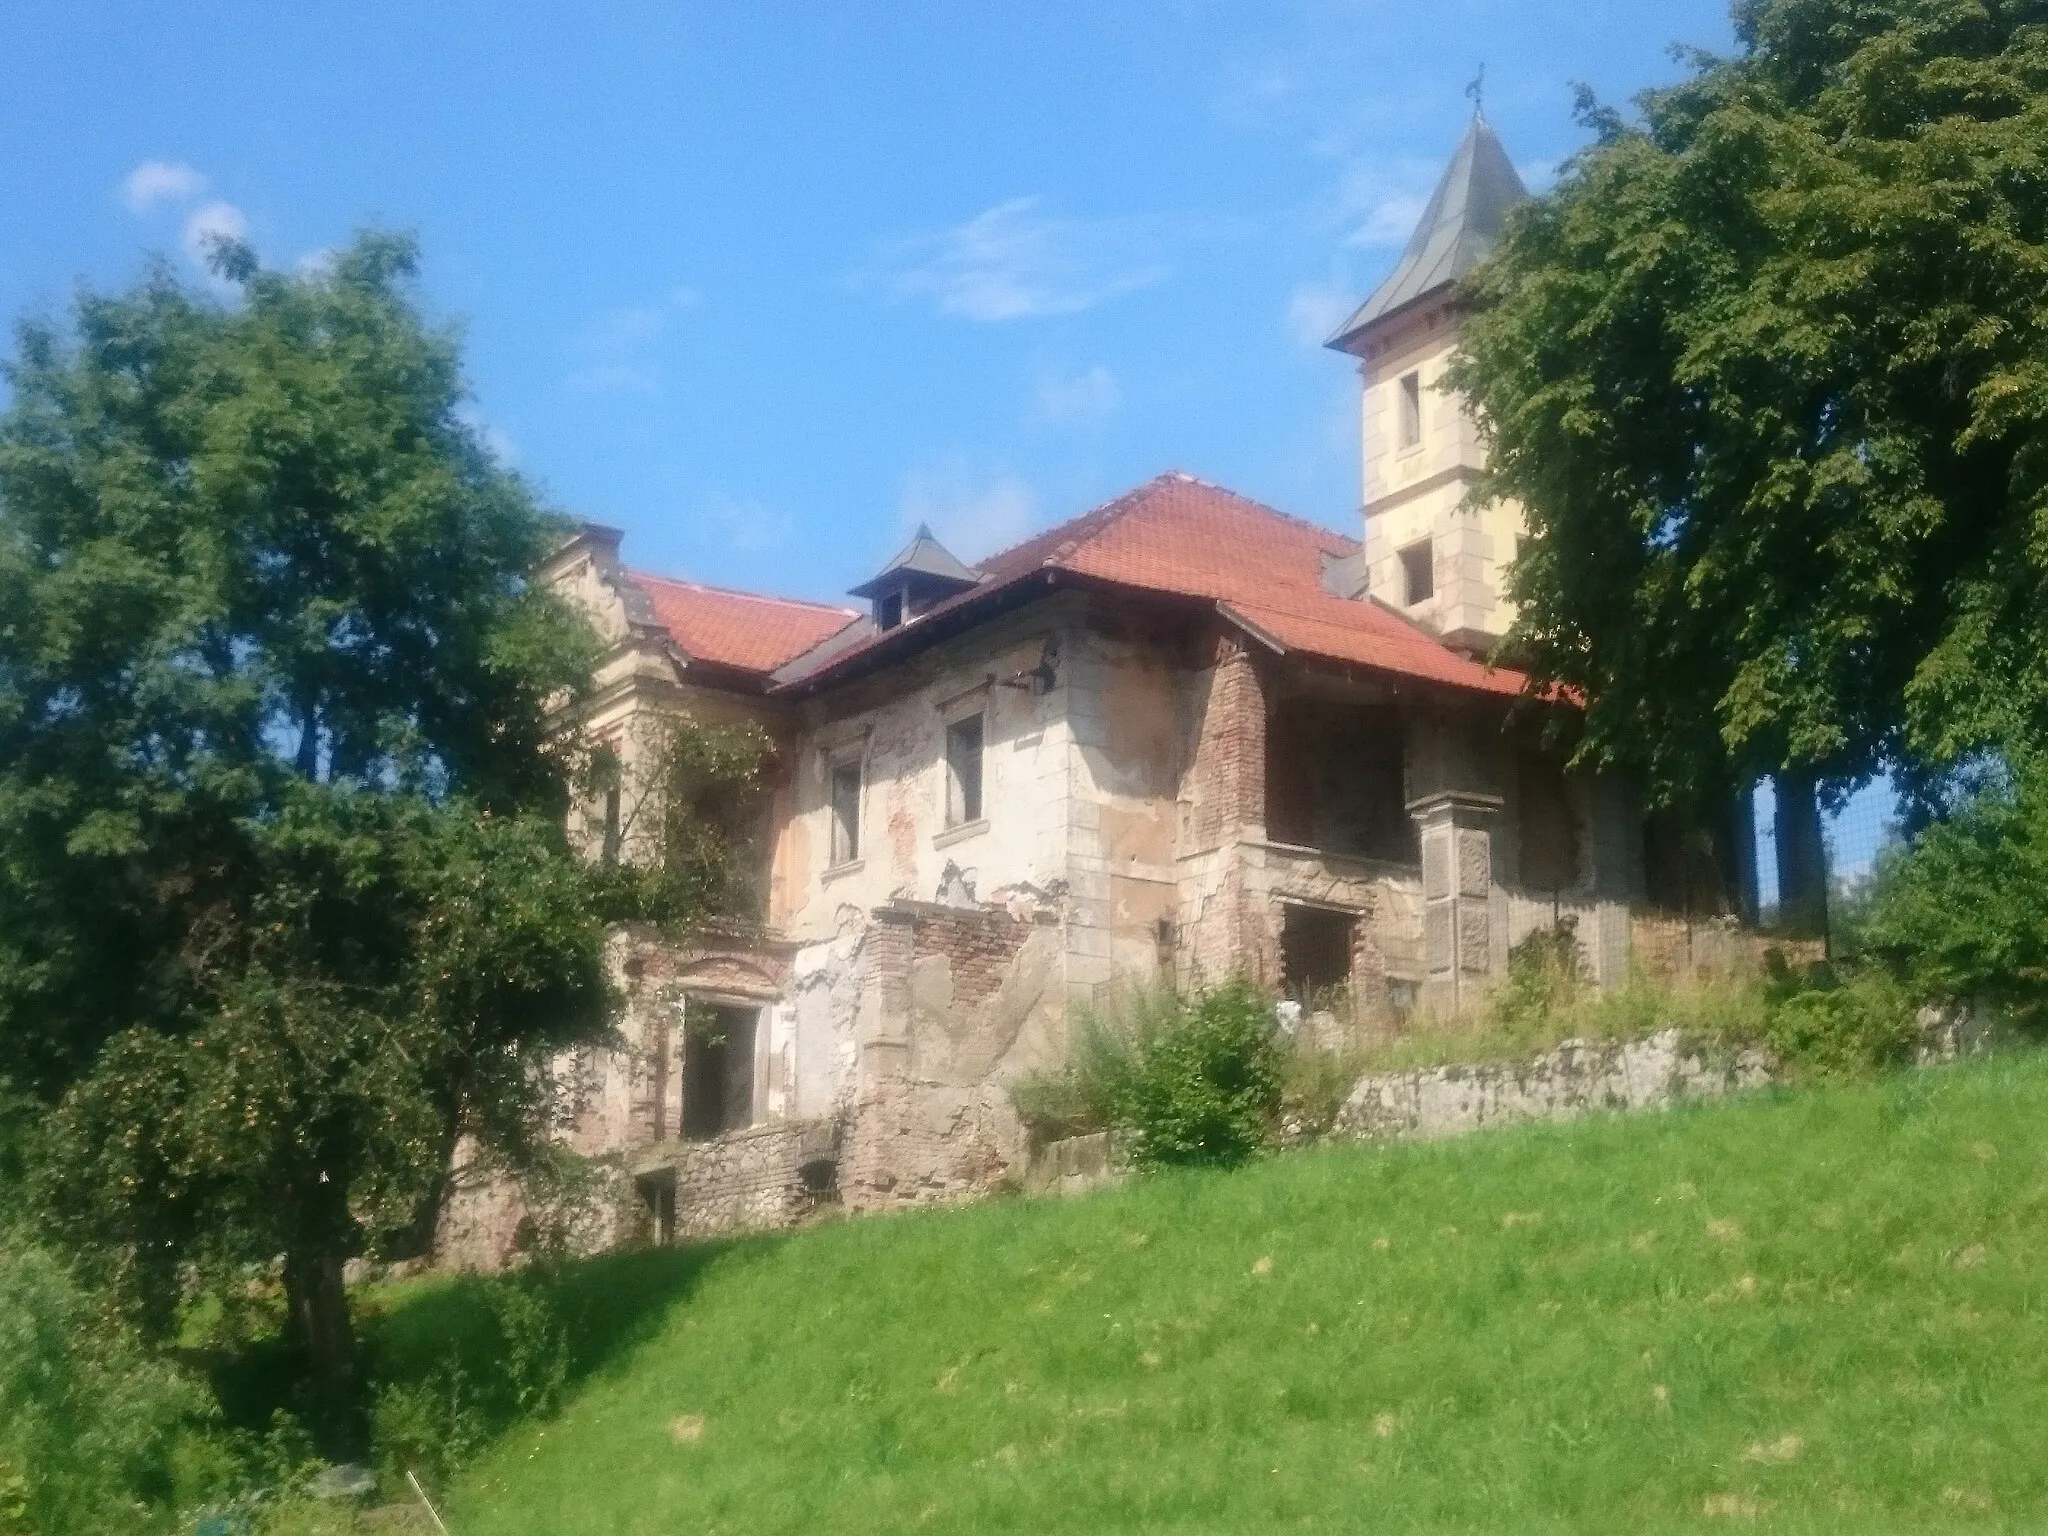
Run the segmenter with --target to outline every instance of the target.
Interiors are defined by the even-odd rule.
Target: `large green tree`
[[[520,480],[496,464],[467,420],[455,338],[424,323],[409,290],[416,255],[408,240],[371,234],[319,271],[269,272],[233,243],[213,253],[232,296],[218,302],[159,268],[130,294],[81,297],[70,325],[26,325],[8,372],[14,397],[0,425],[0,1066],[49,1108],[41,1145],[48,1216],[85,1246],[115,1257],[130,1290],[161,1323],[181,1265],[283,1258],[291,1319],[330,1409],[345,1408],[357,1386],[342,1263],[416,1221],[464,1131],[517,1154],[546,1132],[549,1053],[601,1034],[605,1009],[600,927],[563,830],[567,766],[552,737],[557,704],[588,680],[588,628],[526,578],[558,532]]]
[[[1920,787],[1962,759],[2048,733],[2048,322],[2048,5],[2039,0],[1741,0],[1731,56],[1689,55],[1689,79],[1641,97],[1635,123],[1582,98],[1596,142],[1566,165],[1555,190],[1525,206],[1468,293],[1475,308],[1453,382],[1474,401],[1493,446],[1485,493],[1521,500],[1531,529],[1511,581],[1520,612],[1509,650],[1537,674],[1583,692],[1587,758],[1646,771],[1660,796],[1684,800],[1773,773],[1791,802],[1843,791],[1887,768]]]

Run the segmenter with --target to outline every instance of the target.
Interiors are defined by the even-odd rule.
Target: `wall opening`
[[[859,858],[861,842],[861,800],[862,774],[859,762],[834,764],[830,772],[831,828],[831,862],[835,866],[851,863]]]
[[[1404,450],[1418,446],[1421,441],[1421,397],[1419,372],[1410,372],[1401,376],[1398,383],[1399,403],[1398,446]]]
[[[1434,574],[1433,541],[1425,540],[1400,550],[1399,555],[1402,571],[1403,601],[1406,606],[1412,606],[1428,601],[1434,595]]]
[[[983,814],[984,715],[978,712],[949,723],[946,734],[947,790],[946,824],[951,827],[979,821]]]
[[[1412,865],[1419,862],[1419,841],[1405,798],[1405,724],[1398,709],[1389,705],[1365,705],[1315,698],[1282,698],[1267,720],[1266,829],[1273,840],[1333,853]]]
[[[664,1171],[644,1176],[635,1181],[637,1191],[647,1214],[651,1239],[657,1246],[666,1246],[674,1241],[676,1220],[676,1188],[674,1170]]]
[[[753,1087],[758,1008],[705,1004],[693,1000],[687,1004],[683,1074],[682,1135],[687,1140],[705,1140],[748,1127],[753,1121]]]
[[[1558,892],[1575,888],[1579,878],[1579,852],[1577,822],[1561,766],[1548,756],[1525,751],[1517,762],[1519,874],[1522,885],[1528,890]]]
[[[1281,948],[1283,990],[1289,998],[1307,1001],[1351,984],[1352,962],[1357,918],[1352,913],[1290,903],[1282,905]]]

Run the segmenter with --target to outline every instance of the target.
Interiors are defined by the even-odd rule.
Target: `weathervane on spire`
[[[1484,65],[1482,61],[1474,78],[1465,88],[1464,94],[1473,101],[1475,117],[1483,118],[1483,103]]]

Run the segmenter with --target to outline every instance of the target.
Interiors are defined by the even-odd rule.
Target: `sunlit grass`
[[[565,1280],[564,1307],[577,1328],[579,1385],[559,1418],[513,1430],[453,1489],[447,1518],[461,1536],[708,1532],[1681,1531],[1746,1523],[1787,1531],[2034,1530],[2048,1511],[2041,1425],[2048,1422],[2048,1058],[2008,1057],[1846,1089],[1782,1092],[1718,1107],[1523,1129],[1447,1143],[1292,1154],[1235,1173],[1160,1177],[1080,1200],[999,1203],[582,1265]],[[464,1287],[442,1284],[395,1301],[379,1332],[394,1369],[465,1329]]]

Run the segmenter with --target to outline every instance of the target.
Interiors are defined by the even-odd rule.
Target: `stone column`
[[[1469,791],[1441,791],[1410,803],[1408,809],[1419,827],[1423,872],[1425,961],[1431,1003],[1452,1009],[1476,996],[1481,982],[1493,971],[1493,924],[1489,906],[1493,887],[1492,835],[1503,803],[1499,796]]]

